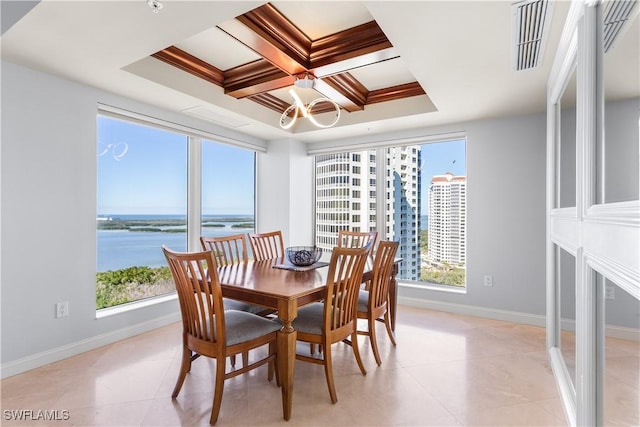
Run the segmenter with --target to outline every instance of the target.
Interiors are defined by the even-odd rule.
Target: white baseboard
[[[453,303],[398,296],[398,304],[449,312],[459,314],[475,316],[511,322],[544,327],[546,326],[546,317],[542,315],[538,315],[497,309],[493,308],[482,307]]]
[[[640,330],[638,329],[631,328],[612,325],[607,325],[605,329],[605,335],[608,337],[623,339],[625,340],[638,341],[640,342]]]
[[[20,359],[5,363],[0,366],[0,378],[5,378],[61,360],[112,343],[143,333],[180,321],[180,312],[172,314],[93,337],[25,357]]]
[[[546,316],[484,307],[473,306],[461,304],[398,296],[398,304],[430,309],[465,315],[475,316],[535,326],[546,327]],[[610,325],[605,326],[605,335],[609,337],[635,341],[640,341],[640,330],[632,328]],[[561,323],[563,330],[570,330],[575,331],[575,320],[563,319]]]

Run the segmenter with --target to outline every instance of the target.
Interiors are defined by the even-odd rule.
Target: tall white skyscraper
[[[428,230],[429,234],[428,241],[428,260],[434,265],[448,264],[459,267],[464,267],[466,262],[466,176],[455,176],[449,172],[448,174],[433,176],[429,189]]]
[[[386,148],[382,162],[378,163],[376,149],[361,152],[320,155],[316,157],[316,244],[324,249],[331,250],[337,243],[338,230],[364,231],[377,230],[379,239],[398,241],[400,244],[397,256],[403,258],[398,275],[399,279],[420,280],[420,231],[419,227],[420,215],[420,146],[413,146]],[[377,164],[385,165],[383,189],[386,203],[383,210],[386,216],[383,227],[379,230],[377,220],[378,211],[377,198]]]

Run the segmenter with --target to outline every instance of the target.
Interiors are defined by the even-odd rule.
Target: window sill
[[[102,309],[96,310],[96,319],[104,318],[128,312],[137,310],[142,308],[159,304],[177,299],[177,295],[174,291],[174,293],[156,297],[148,298],[142,300]]]
[[[432,283],[422,282],[406,281],[398,280],[398,286],[408,288],[419,289],[449,293],[456,294],[467,294],[467,287],[459,287],[443,285],[434,284]]]

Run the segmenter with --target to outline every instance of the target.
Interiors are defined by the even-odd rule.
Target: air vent
[[[606,4],[604,14],[604,50],[607,52],[614,47],[616,40],[626,26],[625,23],[630,22],[630,18],[633,17],[638,10],[638,0],[621,0],[619,1],[608,1]]]
[[[541,62],[539,58],[543,53],[551,17],[552,2],[545,0],[526,0],[512,4],[512,30],[513,52],[512,56],[513,66],[514,70],[524,70],[536,68]]]

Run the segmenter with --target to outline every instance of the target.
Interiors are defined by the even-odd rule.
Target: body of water
[[[133,266],[145,266],[158,267],[167,265],[161,246],[165,245],[169,248],[176,251],[187,251],[187,234],[176,232],[146,232],[123,230],[97,230],[97,272],[122,269]],[[202,234],[209,237],[225,236],[242,233],[252,233],[254,229],[242,228],[232,228],[233,224],[247,223],[243,221],[229,222],[223,220],[233,218],[248,218],[248,221],[253,221],[253,218],[245,215],[219,215],[217,216],[203,216],[203,223],[222,225],[221,227],[202,227]],[[185,216],[169,215],[99,215],[98,218],[108,218],[126,220],[184,220]],[[177,228],[175,226],[162,228]]]

